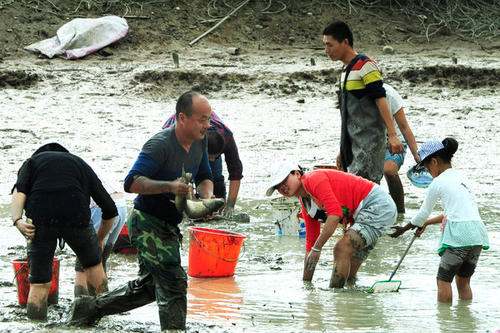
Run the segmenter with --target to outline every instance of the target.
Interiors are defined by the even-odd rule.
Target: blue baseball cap
[[[432,140],[424,143],[419,147],[418,152],[419,158],[420,156],[420,162],[416,165],[420,166],[423,165],[424,160],[428,157],[437,152],[445,148],[442,142],[437,140]]]

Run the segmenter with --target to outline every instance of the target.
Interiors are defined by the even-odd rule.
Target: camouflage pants
[[[127,220],[132,245],[138,249],[139,271],[141,283],[136,284],[139,288],[154,294],[159,310],[161,330],[170,329],[185,329],[187,302],[187,275],[181,266],[180,253],[181,234],[177,226],[168,223],[155,217],[134,209]]]

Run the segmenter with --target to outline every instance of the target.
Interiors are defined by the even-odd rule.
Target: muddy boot
[[[103,316],[125,312],[150,303],[155,300],[154,288],[152,282],[152,276],[148,274],[97,297],[90,297],[84,296],[75,300],[72,307],[69,325],[82,326],[87,326],[96,324]]]
[[[387,175],[389,174],[385,175],[385,176],[388,186],[390,194],[395,203],[397,208],[397,212],[400,214],[405,213],[404,196],[404,192],[402,184],[399,175]]]
[[[170,301],[168,305],[161,302],[158,303],[159,310],[160,326],[162,331],[167,330],[171,330],[176,329],[181,330],[185,330],[186,322],[187,301],[185,297],[184,298],[180,298]]]
[[[96,297],[83,295],[75,299],[72,305],[70,314],[70,318],[67,325],[78,326],[90,326],[97,323],[101,317],[98,314],[96,306]]]
[[[27,317],[32,320],[46,321],[47,319],[47,301],[46,301],[41,304],[29,303],[28,302],[26,308],[27,310]]]

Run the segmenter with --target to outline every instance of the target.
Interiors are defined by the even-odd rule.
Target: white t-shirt
[[[410,224],[418,226],[422,226],[429,216],[438,200],[441,200],[445,215],[449,221],[481,221],[478,208],[473,195],[469,190],[461,174],[456,170],[449,168],[434,179],[428,188],[425,199],[419,211]]]
[[[401,108],[405,107],[404,101],[400,95],[393,87],[386,83],[384,83],[383,86],[386,92],[386,98],[389,105],[390,111],[394,119],[395,115]],[[405,143],[404,137],[403,136],[396,122],[394,121],[394,127],[395,125],[397,135],[401,142]]]

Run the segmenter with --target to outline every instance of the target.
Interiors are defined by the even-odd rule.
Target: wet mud
[[[270,96],[279,96],[290,95],[300,93],[310,93],[317,90],[317,85],[327,85],[334,84],[337,80],[337,73],[332,69],[327,69],[312,71],[302,71],[290,73],[275,73],[269,72],[248,74],[244,73],[232,72],[223,73],[215,72],[201,72],[198,68],[190,71],[184,70],[170,70],[164,71],[150,70],[136,74],[131,82],[131,86],[137,86],[138,83],[144,83],[149,85],[144,89],[152,94],[163,93],[173,96],[177,96],[182,92],[190,89],[207,93],[213,93],[222,92],[225,94],[232,93],[234,94],[242,91],[252,94],[259,94],[263,93]]]
[[[22,70],[7,70],[3,71],[0,71],[0,88],[8,88],[25,89],[30,87],[34,85],[41,80],[38,74]]]
[[[341,65],[333,63],[318,51],[288,50],[243,54],[237,58],[228,57],[223,61],[211,56],[217,52],[212,49],[191,58],[180,52],[183,62],[178,70],[164,57],[124,60],[124,56],[97,57],[77,62],[37,60],[28,58],[0,63],[0,72],[11,70],[35,73],[42,79],[34,85],[19,90],[11,86],[0,89],[2,124],[0,128],[0,158],[3,164],[0,175],[0,332],[75,332],[64,326],[73,299],[74,253],[67,247],[55,254],[61,260],[59,303],[49,307],[49,323],[32,323],[26,319],[25,308],[19,307],[11,260],[25,256],[25,240],[10,223],[9,193],[21,163],[43,142],[57,140],[112,179],[122,182],[144,142],[161,128],[164,120],[174,113],[176,96],[187,89],[197,86],[207,95],[213,108],[234,133],[244,167],[244,176],[236,211],[248,213],[250,221],[246,223],[224,219],[204,222],[187,222],[180,225],[184,238],[181,253],[183,266],[187,268],[189,249],[188,225],[193,225],[247,234],[234,277],[215,279],[188,278],[188,332],[315,332],[319,331],[400,332],[416,327],[422,330],[454,332],[493,331],[500,328],[500,320],[496,315],[497,299],[490,294],[498,285],[500,257],[494,249],[500,246],[499,172],[500,164],[495,148],[500,145],[497,133],[500,120],[499,98],[488,84],[469,89],[457,83],[463,74],[470,79],[493,76],[490,72],[481,72],[489,66],[498,71],[498,58],[487,55],[459,59],[459,63],[474,71],[452,72],[442,86],[430,83],[445,76],[441,70],[426,70],[430,67],[443,68],[442,58],[427,54],[398,56],[398,62],[384,54],[377,57],[388,78],[404,97],[407,118],[419,142],[452,135],[461,143],[453,164],[466,174],[489,232],[492,250],[483,252],[473,280],[474,301],[467,303],[455,301],[449,308],[437,307],[435,281],[439,258],[435,252],[439,235],[438,228],[426,231],[414,244],[398,272],[397,279],[404,281],[399,293],[372,295],[361,292],[378,280],[387,279],[408,243],[410,236],[395,240],[383,236],[359,271],[356,288],[339,291],[328,289],[333,259],[333,244],[343,235],[336,233],[324,248],[312,283],[306,284],[301,281],[304,256],[304,240],[297,236],[276,236],[276,209],[264,195],[272,164],[283,158],[293,159],[305,167],[333,163],[338,149],[341,116],[335,106],[335,92]],[[154,303],[130,312],[105,318],[95,327],[82,329],[86,332],[116,331],[159,332],[157,308]],[[108,262],[110,289],[135,278],[138,270],[136,257],[112,254]],[[407,214],[400,217],[401,224],[409,222],[419,208],[425,192],[412,186],[403,174],[415,163],[408,153],[400,172],[405,192]],[[207,63],[230,65],[234,67],[209,67]],[[128,206],[132,206],[133,196],[127,196]]]
[[[165,96],[174,97],[185,91],[190,89],[207,93],[217,93],[225,95],[234,95],[242,91],[248,94],[264,94],[268,96],[314,95],[319,92],[326,93],[337,83],[340,74],[338,70],[330,69],[298,71],[290,73],[262,72],[249,74],[238,72],[202,72],[198,69],[191,70],[169,70],[165,71],[149,70],[135,75],[131,82],[132,87],[141,83],[145,85],[143,90],[152,95],[161,94]],[[460,65],[452,66],[437,65],[417,68],[410,68],[402,70],[388,70],[386,74],[388,79],[398,82],[408,82],[411,86],[428,85],[435,87],[446,87],[456,89],[494,88],[500,86],[500,70],[493,68],[479,68]]]
[[[500,86],[500,70],[495,68],[476,68],[458,65],[460,66],[432,66],[420,68],[413,68],[405,70],[400,73],[400,78],[407,80],[414,84],[419,84],[428,83],[432,85],[441,87],[445,86],[453,88],[468,89],[472,89],[482,87],[491,87],[491,88]],[[394,77],[396,75],[390,74]]]

